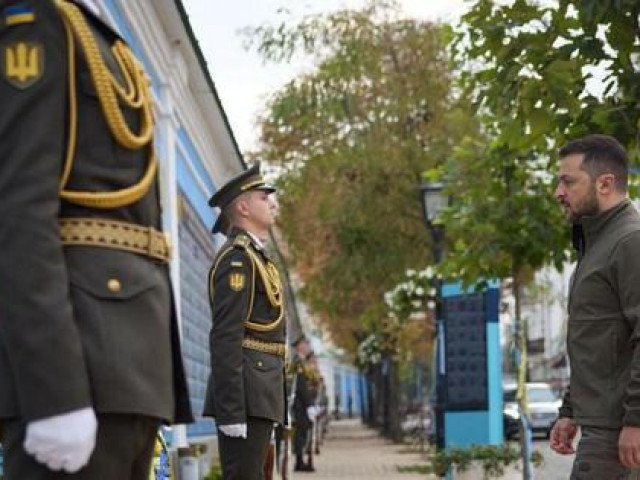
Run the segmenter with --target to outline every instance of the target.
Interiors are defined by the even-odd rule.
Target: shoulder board
[[[233,244],[234,247],[239,247],[245,249],[251,244],[251,240],[250,239],[247,235],[241,234],[234,239]]]

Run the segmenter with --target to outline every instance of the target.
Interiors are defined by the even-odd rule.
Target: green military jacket
[[[309,367],[304,359],[297,357],[292,363],[291,368],[293,372],[295,385],[293,387],[294,391],[292,409],[293,422],[298,426],[302,428],[306,428],[310,426],[312,422],[307,413],[308,408],[315,405],[318,392],[319,380],[316,373]]]
[[[99,413],[130,413],[183,422],[192,420],[184,375],[175,310],[167,263],[136,253],[106,246],[62,244],[60,219],[86,218],[119,221],[161,230],[159,195],[155,174],[138,197],[102,208],[61,197],[63,189],[69,192],[88,192],[84,197],[140,186],[142,177],[149,171],[152,139],[140,148],[123,147],[109,128],[84,51],[74,34],[75,52],[71,57],[63,16],[53,0],[0,0],[0,123],[0,418],[19,417],[29,421],[91,406]],[[75,11],[86,25],[110,74],[123,85],[127,85],[111,47],[122,38],[107,25],[80,6]],[[142,120],[137,110],[118,104],[128,128],[138,133]],[[71,124],[75,113],[77,124]]]
[[[640,350],[637,345],[640,338],[640,216],[629,200],[624,200],[621,204],[596,216],[584,218],[574,231],[578,255],[578,262],[571,280],[568,304],[568,352],[571,366],[570,389],[564,399],[560,415],[572,417],[581,425],[612,428],[618,428],[623,425],[640,426]]]
[[[263,267],[274,273],[275,267],[265,251],[261,248],[243,231],[236,229],[230,233],[228,240],[221,248],[215,259],[209,275],[209,289],[212,314],[212,326],[210,338],[211,369],[203,415],[215,417],[219,425],[246,423],[248,417],[264,418],[283,424],[286,416],[284,366],[284,352],[286,333],[286,323],[284,312],[282,285],[277,274],[265,280]],[[270,299],[269,289],[273,293],[277,289],[277,299]],[[279,348],[280,354],[266,352],[271,348]]]

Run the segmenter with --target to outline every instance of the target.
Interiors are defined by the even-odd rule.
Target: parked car
[[[517,399],[517,385],[512,383],[503,385],[503,430],[505,439],[510,440],[515,438],[518,436],[520,421],[520,414]]]
[[[528,383],[526,384],[529,419],[533,434],[542,433],[548,436],[555,420],[558,414],[558,409],[561,404],[561,400],[557,395],[549,384],[540,382],[541,383]],[[514,383],[503,386],[504,403],[503,408],[503,421],[505,438],[510,439],[515,438],[519,433],[520,414],[516,396],[517,387]]]

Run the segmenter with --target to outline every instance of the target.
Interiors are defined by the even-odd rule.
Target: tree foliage
[[[261,120],[261,147],[255,156],[283,169],[279,182],[281,214],[280,226],[289,245],[296,268],[304,283],[303,297],[328,328],[335,342],[354,352],[356,343],[372,325],[378,325],[387,315],[382,294],[395,285],[407,268],[429,264],[428,235],[423,225],[418,192],[422,172],[439,164],[448,154],[459,132],[466,130],[467,117],[458,114],[459,122],[452,121],[450,60],[446,54],[451,31],[446,27],[399,17],[396,4],[373,2],[361,10],[345,10],[330,14],[310,17],[295,25],[263,26],[248,32],[253,43],[266,60],[283,61],[300,52],[314,56],[315,70],[294,79],[273,95]]]
[[[596,132],[613,135],[627,147],[637,162],[638,156],[638,129],[640,114],[637,104],[640,99],[639,28],[640,3],[634,0],[561,0],[550,2],[534,2],[530,0],[517,0],[506,4],[488,0],[478,0],[463,18],[463,27],[458,46],[461,53],[459,59],[466,67],[465,85],[473,92],[477,107],[486,117],[486,122],[498,136],[500,143],[518,151],[535,151],[544,155],[569,139]]]
[[[637,105],[640,99],[639,56],[640,51],[639,26],[640,4],[634,0],[563,0],[549,1],[517,0],[506,2],[476,0],[462,19],[461,29],[454,46],[463,95],[471,99],[481,128],[478,134],[469,136],[457,146],[448,168],[442,169],[457,200],[444,219],[452,244],[446,263],[447,268],[470,282],[482,277],[513,277],[516,302],[516,334],[522,354],[518,383],[523,386],[526,367],[526,340],[521,329],[519,293],[527,273],[549,262],[560,268],[567,257],[568,233],[552,195],[558,148],[569,140],[591,133],[612,134],[626,146],[633,161],[637,162],[639,153],[638,130],[640,115]]]
[[[468,138],[459,145],[448,173],[451,189],[460,198],[446,222],[454,241],[450,266],[471,278],[491,274],[501,276],[510,271],[551,262],[560,267],[565,257],[568,236],[551,194],[557,149],[568,140],[590,133],[605,133],[615,136],[628,148],[632,157],[637,160],[640,87],[638,56],[640,51],[638,20],[640,4],[632,0],[561,0],[553,2],[477,0],[463,18],[455,49],[464,91],[472,100],[484,134]]]
[[[478,135],[471,135],[458,145],[446,171],[450,190],[458,199],[445,219],[452,246],[447,263],[448,269],[471,281],[488,276],[519,276],[548,262],[560,267],[567,256],[568,235],[552,193],[557,149],[569,140],[590,133],[605,133],[615,136],[628,148],[633,158],[638,159],[638,133],[640,89],[638,63],[640,48],[638,21],[640,4],[632,0],[564,0],[537,2],[530,0],[503,2],[476,0],[464,16],[454,47],[456,64],[459,69],[463,94],[471,99],[481,128]]]

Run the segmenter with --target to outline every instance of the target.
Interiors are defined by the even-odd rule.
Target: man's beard
[[[598,203],[595,185],[591,185],[588,193],[576,207],[573,211],[570,211],[570,220],[574,222],[578,221],[582,218],[586,216],[594,216],[600,213],[600,209]]]

